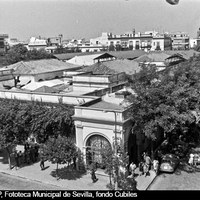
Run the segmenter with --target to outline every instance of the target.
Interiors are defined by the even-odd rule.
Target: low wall
[[[59,94],[45,93],[36,93],[28,92],[14,91],[0,90],[0,98],[7,99],[15,99],[29,101],[36,101],[52,103],[61,103],[72,105],[80,105],[84,103],[86,103],[95,99],[99,97],[89,96],[75,96]]]

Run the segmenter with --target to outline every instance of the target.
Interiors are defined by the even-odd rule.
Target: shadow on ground
[[[65,167],[58,169],[58,172],[56,169],[51,172],[51,175],[59,180],[60,179],[62,179],[75,180],[80,178],[84,175],[86,175],[86,172],[84,171],[78,171],[67,166],[68,167]]]

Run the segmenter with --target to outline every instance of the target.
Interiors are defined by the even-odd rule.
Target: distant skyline
[[[187,33],[192,37],[196,37],[197,30],[200,28],[200,0],[180,0],[178,5],[171,5],[166,2],[166,0],[0,0],[0,34],[8,34],[12,38],[17,38],[20,40],[28,40],[31,36],[52,37],[62,34],[64,39],[78,39],[85,38],[87,39],[101,36],[102,32],[111,32],[114,34],[121,34],[135,29],[136,33],[141,32],[155,30],[161,32],[173,32],[182,31]]]

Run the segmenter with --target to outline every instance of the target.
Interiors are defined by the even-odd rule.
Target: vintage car
[[[180,158],[173,154],[166,154],[162,157],[161,161],[159,171],[164,172],[169,172],[173,173],[178,165],[180,161],[179,159]]]

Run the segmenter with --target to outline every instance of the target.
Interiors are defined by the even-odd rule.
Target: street
[[[57,186],[52,185],[29,180],[27,179],[21,178],[16,176],[12,176],[4,173],[0,173],[0,190],[61,190],[63,189]]]
[[[163,173],[156,177],[152,184],[149,188],[148,190],[200,190],[200,173],[199,171],[195,171],[191,172],[183,169],[179,167],[175,172],[171,174],[167,173]]]

